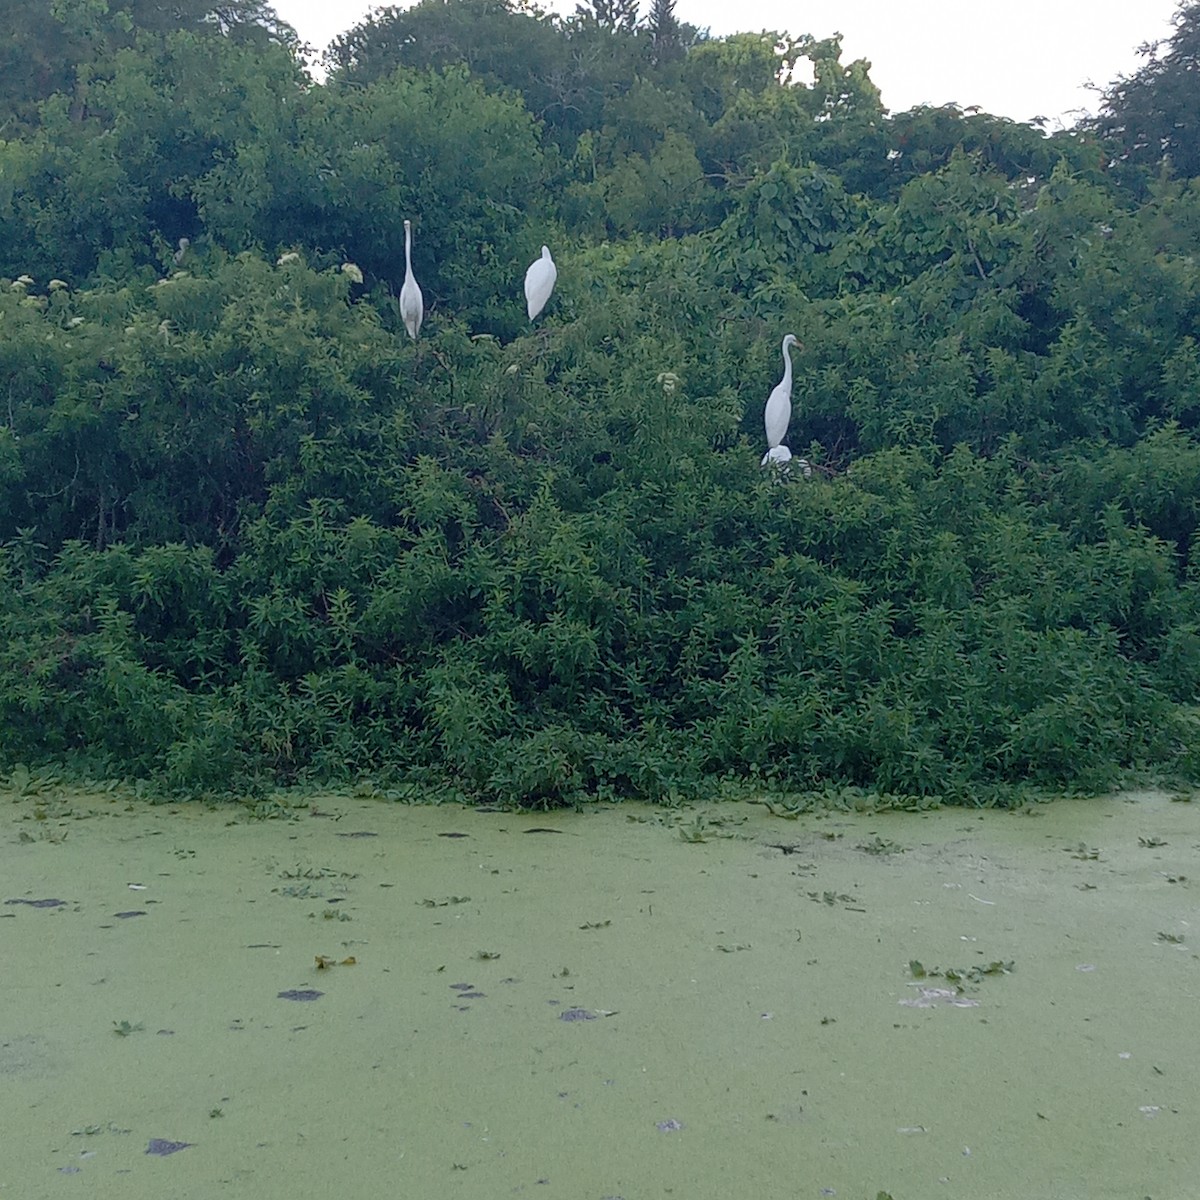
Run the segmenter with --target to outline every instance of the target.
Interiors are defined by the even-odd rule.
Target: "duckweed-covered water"
[[[1200,883],[1200,835],[1194,806],[1149,794],[1099,801],[1063,801],[1026,815],[968,811],[775,819],[758,806],[723,805],[677,813],[627,806],[580,814],[518,815],[329,798],[287,820],[248,821],[240,810],[144,806],[80,795],[5,798],[0,809],[0,1198],[414,1198],[576,1200],[864,1198],[1179,1198],[1200,1195],[1200,1053],[1195,895]]]

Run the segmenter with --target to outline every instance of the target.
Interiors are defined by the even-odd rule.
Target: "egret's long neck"
[[[406,225],[405,232],[405,241],[406,267],[411,273],[411,228]]]
[[[790,356],[790,346],[786,341],[782,347],[782,353],[785,365],[784,373],[782,383],[790,387],[792,380],[792,364]]]

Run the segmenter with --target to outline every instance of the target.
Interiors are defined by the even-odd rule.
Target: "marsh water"
[[[1199,931],[1194,920],[1200,849],[1196,806],[1156,794],[1061,802],[1016,813],[963,811],[774,817],[760,806],[732,804],[671,811],[629,806],[529,816],[328,796],[294,811],[292,819],[250,820],[241,809],[146,805],[106,796],[44,794],[0,799],[0,1199],[378,1197],[568,1200],[874,1198],[1185,1198],[1200,1195]]]

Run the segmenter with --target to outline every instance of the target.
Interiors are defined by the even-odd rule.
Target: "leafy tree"
[[[423,0],[408,10],[389,6],[380,10],[334,41],[326,55],[332,79],[339,84],[363,85],[386,78],[397,66],[426,71],[464,65],[473,76],[494,88],[520,91],[530,112],[540,118],[555,121],[572,103],[565,40],[558,30],[556,19],[523,0]]]
[[[142,265],[158,260],[165,242],[173,249],[181,236],[196,240],[207,223],[231,225],[232,214],[251,210],[269,200],[275,182],[266,165],[291,140],[303,87],[302,71],[288,47],[242,45],[222,37],[177,33],[114,53],[106,74],[89,82],[87,113],[78,115],[69,96],[56,95],[41,106],[40,126],[28,138],[0,145],[0,271],[81,279],[111,255]],[[233,188],[218,197],[220,181],[237,175]]]
[[[639,6],[638,0],[588,0],[576,6],[576,14],[581,18],[592,21],[601,28],[629,33],[633,32],[638,22]]]
[[[178,0],[169,6],[145,0],[12,0],[8,35],[0,44],[0,136],[37,123],[36,105],[56,93],[71,95],[76,120],[86,113],[91,79],[104,76],[114,53],[132,46],[137,38],[151,39],[178,32],[215,36],[264,48],[272,42],[295,49],[299,43],[295,33],[264,0]]]
[[[1187,179],[1200,174],[1200,3],[1190,0],[1182,4],[1173,17],[1174,31],[1167,40],[1142,46],[1143,65],[1131,76],[1117,79],[1103,94],[1100,114],[1087,127],[1115,144],[1120,162],[1154,171],[1165,162],[1178,175]]]
[[[651,5],[646,19],[645,29],[650,40],[652,61],[658,65],[683,57],[685,50],[682,27],[675,14],[675,0],[651,0]]]
[[[944,167],[956,152],[975,156],[982,165],[1026,186],[1047,180],[1061,160],[1076,173],[1087,173],[1099,181],[1100,152],[1095,137],[1072,131],[1046,136],[1039,128],[982,112],[965,111],[953,105],[936,108],[922,107],[892,116],[886,121],[893,188],[909,179]]]

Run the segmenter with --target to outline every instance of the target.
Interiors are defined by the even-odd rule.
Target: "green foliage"
[[[90,80],[103,75],[109,56],[141,39],[152,39],[183,30],[210,39],[253,45],[261,50],[274,43],[296,48],[296,33],[260,0],[177,0],[169,6],[149,0],[7,0],[5,36],[0,43],[0,135],[13,127],[32,127],[38,123],[37,104],[55,94],[71,95],[73,117],[81,119],[90,100]]]
[[[1117,169],[1137,187],[1141,168],[1153,171],[1163,165],[1184,179],[1200,175],[1200,149],[1198,143],[1200,104],[1200,2],[1184,0],[1173,17],[1174,31],[1169,39],[1140,47],[1144,62],[1131,76],[1117,79],[1105,91],[1100,114],[1087,124],[1114,148]]]
[[[329,84],[309,82],[287,41],[177,25],[104,37],[24,90],[0,160],[0,767],[56,762],[197,793],[371,778],[383,787],[545,807],[633,795],[670,803],[701,790],[829,799],[886,794],[899,804],[1006,802],[1030,789],[1100,789],[1132,776],[1200,778],[1200,442],[1200,186],[1139,177],[1139,205],[1096,170],[1096,143],[947,108],[887,116],[863,61],[843,65],[839,41],[754,35],[699,41],[661,4],[653,29],[633,24],[630,6],[594,4],[565,21],[505,0],[433,2],[379,13],[339,42]],[[797,334],[790,447],[815,467],[785,484],[760,469],[763,410],[787,331]],[[533,331],[520,308],[520,273],[546,240],[561,271],[551,308]],[[429,318],[414,346],[395,312],[407,217]],[[73,21],[105,15],[83,4],[61,8]]]

